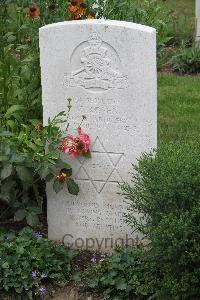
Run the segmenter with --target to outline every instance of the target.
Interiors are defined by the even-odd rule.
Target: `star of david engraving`
[[[97,193],[101,193],[107,183],[113,183],[124,182],[117,168],[120,161],[124,154],[122,153],[107,152],[103,144],[98,137],[97,137],[92,147],[92,152],[91,150],[92,157],[91,159],[83,158],[78,158],[80,166],[74,178],[78,181],[90,181]]]

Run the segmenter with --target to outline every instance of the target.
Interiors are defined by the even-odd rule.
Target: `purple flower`
[[[135,265],[141,265],[141,261],[142,260],[139,259],[135,260]]]
[[[41,274],[41,279],[43,279],[47,277],[45,273],[43,271]]]
[[[44,286],[39,286],[38,289],[41,294],[44,294],[46,291],[46,287]]]
[[[73,244],[72,242],[67,242],[66,244],[67,248],[72,248]]]
[[[37,276],[36,271],[32,271],[32,278],[35,279],[36,277]]]
[[[41,232],[34,231],[32,232],[33,236],[39,238],[37,237],[42,237],[42,236]]]
[[[96,263],[97,261],[95,254],[91,259],[92,264],[93,263]]]

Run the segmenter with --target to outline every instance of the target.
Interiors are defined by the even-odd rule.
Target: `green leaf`
[[[4,162],[7,161],[7,156],[5,155],[0,155],[0,162]]]
[[[36,126],[39,122],[39,120],[37,119],[29,119],[31,120],[27,120],[34,126]]]
[[[6,126],[11,128],[12,131],[16,126],[16,123],[12,120],[10,119],[6,122]]]
[[[127,286],[126,282],[123,280],[119,280],[116,285],[116,288],[119,290],[126,290]]]
[[[5,137],[14,136],[14,134],[12,132],[8,131],[2,131],[1,133],[0,131],[0,136]]]
[[[76,272],[72,275],[72,279],[77,282],[81,282],[81,276],[80,272]]]
[[[54,175],[50,173],[51,174],[48,174],[45,178],[46,183],[47,182],[50,182],[54,177]]]
[[[36,145],[32,142],[31,141],[27,141],[26,143],[28,147],[32,149],[33,151],[37,152],[37,145]]]
[[[25,160],[25,157],[20,154],[16,153],[13,153],[10,160],[12,162],[13,162],[20,164],[18,163],[22,164]]]
[[[15,213],[14,220],[17,221],[21,221],[25,218],[26,214],[26,210],[25,209],[21,209],[19,210]]]
[[[39,219],[36,213],[32,212],[31,212],[27,214],[26,218],[28,225],[32,226],[33,227],[37,225],[38,225],[39,221]]]
[[[39,207],[28,207],[27,209],[30,213],[41,214],[42,212],[41,208]]]
[[[1,179],[3,180],[10,176],[12,172],[12,168],[13,169],[11,164],[7,164],[2,168],[1,173]]]
[[[61,182],[56,179],[55,179],[53,184],[53,188],[56,193],[58,193],[63,189],[64,185],[65,184]]]
[[[67,163],[63,161],[60,159],[58,159],[56,163],[56,167],[61,169],[65,169],[70,170],[71,168],[71,166]]]
[[[2,268],[7,269],[9,268],[9,263],[8,262],[4,262],[2,265]]]
[[[13,35],[13,32],[8,32],[3,36],[6,38],[7,38],[11,35]]]
[[[0,193],[0,201],[5,202],[3,203],[9,204],[10,200],[11,202],[10,195],[9,193],[3,193],[5,194]]]
[[[26,108],[22,105],[12,105],[7,111],[5,115],[6,118],[10,117],[14,113],[18,111],[24,110]]]
[[[17,38],[13,35],[9,35],[8,39],[7,37],[7,42],[10,43],[14,42],[16,39]]]
[[[33,179],[33,170],[29,168],[22,166],[17,166],[16,169],[18,175],[21,180],[27,183],[32,183]]]
[[[83,157],[90,158],[92,157],[90,150],[88,150],[88,152],[82,154]]]
[[[78,195],[79,191],[79,189],[78,185],[72,178],[68,178],[67,181],[67,185],[69,193],[73,195]]]

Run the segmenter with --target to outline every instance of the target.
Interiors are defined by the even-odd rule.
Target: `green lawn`
[[[200,76],[179,76],[174,74],[160,73],[158,75],[158,140],[159,144],[170,141],[188,140],[196,138],[199,138],[200,130]],[[175,16],[169,24],[165,34],[168,36],[173,36],[174,44],[181,43],[182,40],[187,41],[191,41],[194,34],[195,14],[195,0],[159,0],[164,15],[168,11]]]
[[[180,76],[172,74],[164,73],[159,73],[158,76],[158,140],[159,144],[170,141],[184,140],[188,140],[196,138],[199,138],[200,132],[200,76]]]

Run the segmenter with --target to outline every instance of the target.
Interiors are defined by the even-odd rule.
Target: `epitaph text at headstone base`
[[[156,99],[156,52],[155,29],[148,27],[126,22],[95,20],[91,21],[78,21],[53,24],[41,28],[40,35],[41,64],[43,96],[44,122],[57,113],[66,109],[68,96],[72,98],[72,109],[70,119],[70,131],[77,127],[81,119],[81,115],[86,115],[87,118],[82,125],[83,130],[90,135],[92,159],[80,157],[76,158],[66,157],[73,167],[73,174],[80,188],[78,197],[70,195],[64,190],[58,194],[54,194],[51,183],[47,185],[48,209],[48,225],[49,239],[60,240],[65,239],[66,243],[72,243],[74,247],[93,248],[108,250],[118,243],[126,243],[129,238],[138,239],[132,231],[124,222],[124,214],[127,210],[127,204],[119,193],[119,182],[130,181],[131,166],[142,153],[156,147],[157,140]]]

